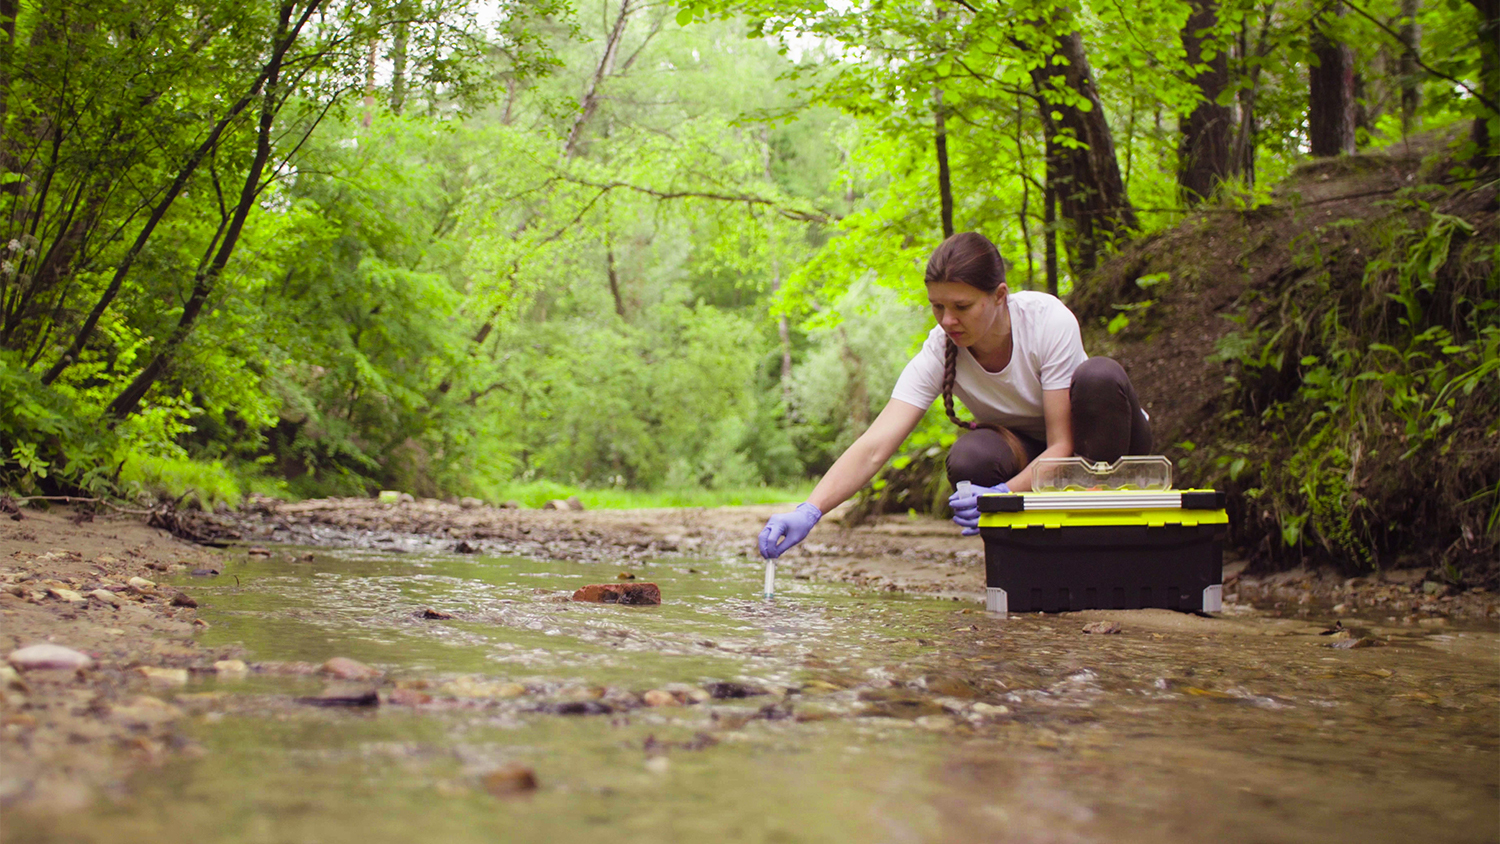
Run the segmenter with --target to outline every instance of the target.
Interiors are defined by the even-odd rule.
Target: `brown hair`
[[[957,282],[968,285],[986,293],[994,293],[1005,281],[1005,265],[999,251],[989,239],[976,232],[963,232],[949,237],[934,251],[927,264],[924,280],[926,284]],[[955,425],[971,430],[988,428],[1000,433],[1014,453],[1018,461],[1025,462],[1026,450],[1020,441],[1012,432],[996,424],[961,420],[954,409],[953,394],[959,348],[949,336],[946,340],[942,389],[944,408],[949,418]]]

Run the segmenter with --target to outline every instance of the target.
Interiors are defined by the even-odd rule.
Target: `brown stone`
[[[574,601],[631,605],[659,605],[662,601],[661,593],[657,584],[646,582],[599,584],[589,585],[577,590],[573,595]]]
[[[363,680],[374,679],[380,675],[379,671],[358,661],[343,657],[335,657],[324,663],[321,667],[321,672],[336,678],[344,680]]]
[[[532,792],[538,788],[538,782],[532,768],[516,763],[510,763],[484,774],[481,780],[486,791],[495,796],[501,797]]]

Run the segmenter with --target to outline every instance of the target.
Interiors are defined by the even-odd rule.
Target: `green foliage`
[[[1481,557],[1499,547],[1493,482],[1500,464],[1493,442],[1500,429],[1500,278],[1495,245],[1472,237],[1473,225],[1416,199],[1399,202],[1376,226],[1366,227],[1347,249],[1372,254],[1356,279],[1334,275],[1341,264],[1322,251],[1334,226],[1313,230],[1304,241],[1302,262],[1309,270],[1266,303],[1259,320],[1226,337],[1219,354],[1235,365],[1238,402],[1234,425],[1241,442],[1210,447],[1220,480],[1253,493],[1254,506],[1276,526],[1287,553],[1310,553],[1371,567],[1389,563],[1393,554],[1417,541],[1412,531],[1460,537],[1452,546],[1439,550],[1440,563]],[[1266,432],[1291,432],[1290,442],[1277,448]]]

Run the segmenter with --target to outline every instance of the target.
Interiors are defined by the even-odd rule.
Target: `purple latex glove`
[[[773,515],[758,536],[759,551],[765,559],[775,559],[805,538],[823,515],[820,509],[808,502],[803,502],[793,512]]]
[[[952,521],[962,527],[962,535],[971,536],[979,533],[978,522],[980,514],[978,508],[979,496],[984,494],[1009,493],[1009,487],[1002,483],[993,487],[971,486],[966,493],[956,491],[949,499],[949,505],[954,513]]]

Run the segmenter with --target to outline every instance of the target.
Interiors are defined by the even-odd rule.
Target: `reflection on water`
[[[1388,629],[1373,623],[1330,635],[1325,624],[1242,613],[1215,620],[1153,611],[996,619],[966,605],[797,581],[780,582],[775,603],[758,600],[760,567],[750,560],[672,561],[633,570],[663,587],[661,607],[595,606],[565,600],[577,585],[615,580],[618,568],[467,556],[317,552],[309,559],[248,560],[211,585],[195,584],[210,645],[244,643],[250,661],[320,661],[349,656],[385,670],[378,709],[326,709],[295,702],[324,689],[318,677],[259,674],[242,683],[196,681],[178,701],[198,714],[191,732],[202,750],[137,778],[124,801],[81,815],[8,826],[6,840],[269,842],[679,840],[776,841],[1494,841],[1500,790],[1500,655],[1494,631]],[[532,767],[541,788],[522,796],[491,796],[484,775],[512,762]],[[1103,617],[1121,622],[1120,635],[1084,635],[1083,624]],[[641,696],[651,689],[675,693],[653,699],[682,705],[646,707]],[[452,620],[423,620],[424,607],[454,615]],[[1329,647],[1353,639],[1377,647]]]

